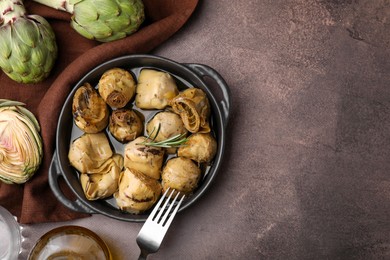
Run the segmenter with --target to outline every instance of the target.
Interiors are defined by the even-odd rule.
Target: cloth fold
[[[123,39],[108,43],[101,43],[83,38],[70,27],[70,14],[49,8],[31,1],[24,1],[29,13],[39,14],[47,19],[55,32],[59,51],[57,60],[49,78],[38,84],[20,84],[13,81],[0,71],[0,97],[24,102],[27,108],[36,115],[41,126],[41,133],[44,145],[44,158],[39,170],[28,182],[22,185],[10,185],[0,182],[0,205],[6,208],[17,217],[19,222],[24,224],[59,221],[65,221],[88,216],[87,214],[74,212],[68,209],[59,202],[53,194],[48,183],[48,171],[55,148],[55,135],[59,113],[66,98],[75,83],[90,70],[102,63],[111,59],[124,55],[149,52],[164,42],[183,26],[196,8],[199,0],[185,0],[181,1],[163,0],[158,1],[152,0],[144,0],[146,20],[139,30],[134,34]],[[61,186],[68,198],[75,198],[66,184],[62,182]]]

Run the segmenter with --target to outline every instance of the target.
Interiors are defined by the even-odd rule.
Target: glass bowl
[[[17,259],[20,252],[21,244],[21,234],[20,227],[18,223],[12,214],[7,210],[0,205],[0,228],[1,232],[0,237],[0,259]]]
[[[62,226],[52,230],[43,235],[37,242],[31,251],[28,258],[30,260],[50,260],[77,259],[104,260],[112,260],[112,257],[108,247],[105,243],[97,234],[86,228],[78,226]]]

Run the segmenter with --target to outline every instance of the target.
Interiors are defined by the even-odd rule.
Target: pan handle
[[[53,156],[53,158],[49,168],[49,175],[48,173],[49,184],[55,196],[63,205],[72,210],[78,212],[91,214],[96,213],[90,209],[86,206],[78,199],[77,198],[74,202],[66,197],[59,186],[59,182],[58,181],[62,174],[59,165],[56,152],[55,152]]]
[[[194,63],[185,63],[187,64],[183,64],[188,67],[198,75],[202,77],[202,78],[209,77],[213,79],[217,84],[222,94],[222,99],[220,102],[220,108],[222,109],[223,113],[223,119],[224,127],[226,128],[228,121],[230,113],[231,105],[231,99],[230,90],[227,84],[220,74],[215,70],[207,65]]]

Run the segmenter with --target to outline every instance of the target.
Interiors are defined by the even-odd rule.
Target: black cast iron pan
[[[76,84],[66,100],[61,111],[59,118],[56,135],[56,150],[49,171],[49,183],[56,197],[67,207],[75,211],[87,213],[99,213],[120,220],[126,221],[141,222],[146,220],[148,213],[136,215],[120,211],[116,206],[114,199],[99,200],[91,201],[86,199],[79,181],[77,171],[70,164],[68,158],[68,153],[71,141],[81,133],[73,123],[72,110],[72,101],[75,91],[86,82],[89,82],[92,86],[96,86],[102,74],[110,68],[119,67],[130,71],[136,78],[142,68],[150,68],[169,72],[176,79],[179,89],[183,89],[193,87],[201,88],[205,91],[210,101],[212,112],[210,123],[218,143],[217,153],[212,163],[206,170],[203,178],[194,194],[184,200],[179,212],[187,208],[200,198],[210,186],[218,171],[222,162],[225,147],[226,129],[231,106],[230,93],[228,86],[220,74],[210,67],[202,64],[183,64],[161,57],[153,55],[130,55],[113,59],[100,65],[92,70],[87,74]],[[58,182],[60,177],[64,178],[67,184],[76,196],[76,200],[70,200],[63,193],[59,187]],[[149,113],[144,120],[148,120]]]

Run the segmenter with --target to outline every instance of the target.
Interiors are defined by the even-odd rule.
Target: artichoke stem
[[[74,9],[74,4],[80,1],[70,0],[32,0],[36,2],[47,6],[58,10],[65,11],[72,14]]]
[[[0,27],[8,24],[13,22],[15,19],[26,15],[26,11],[22,0],[1,0],[0,3]]]

